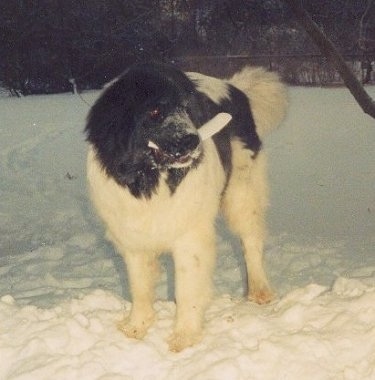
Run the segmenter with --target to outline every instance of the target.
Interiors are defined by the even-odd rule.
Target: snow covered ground
[[[281,128],[268,138],[265,145],[268,151],[271,188],[271,207],[269,213],[269,236],[266,249],[266,262],[271,280],[280,297],[267,307],[244,302],[244,271],[239,242],[229,234],[222,222],[218,221],[218,261],[215,277],[216,295],[206,317],[206,334],[202,343],[179,354],[169,353],[165,341],[171,330],[174,312],[172,263],[167,256],[161,262],[165,270],[158,288],[157,321],[144,341],[129,340],[116,330],[115,324],[130,307],[127,278],[120,259],[104,239],[102,227],[93,212],[87,197],[85,179],[85,143],[82,131],[88,107],[77,95],[36,96],[18,99],[0,97],[0,379],[74,379],[84,380],[149,379],[210,380],[341,379],[356,380],[375,379],[375,121],[361,112],[346,89],[292,88],[290,92],[291,104],[289,115]],[[97,93],[85,93],[85,101],[93,103]],[[375,87],[368,91],[375,99]]]

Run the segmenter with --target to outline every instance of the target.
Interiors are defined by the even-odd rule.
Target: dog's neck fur
[[[155,195],[160,185],[161,181],[166,181],[165,182],[169,189],[172,196],[190,170],[194,170],[196,166],[191,167],[181,168],[172,168],[164,171],[160,171],[157,169],[151,169],[154,175],[150,176],[145,172],[138,173],[138,178],[132,182],[127,184],[119,184],[128,189],[131,194],[136,198],[142,198],[149,199]]]

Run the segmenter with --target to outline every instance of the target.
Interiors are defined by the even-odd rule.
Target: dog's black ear
[[[89,142],[94,146],[98,159],[106,173],[110,176],[120,185],[128,188],[134,197],[150,197],[157,186],[159,179],[159,172],[153,169],[152,162],[135,132],[135,123],[134,114],[140,95],[135,95],[137,84],[132,77],[125,75],[106,89],[93,106],[89,113],[85,130]]]
[[[126,173],[124,163],[131,165],[135,162],[134,149],[134,132],[135,128],[134,121],[134,113],[136,105],[134,95],[134,81],[129,76],[125,75],[110,85],[98,99],[92,107],[88,115],[85,129],[87,141],[91,143],[95,149],[98,158],[101,164],[108,174],[114,178],[120,183],[125,181],[124,177]]]
[[[128,141],[134,128],[133,123],[133,116],[135,104],[132,94],[132,83],[128,80],[118,80],[105,90],[92,107],[89,113],[85,130],[88,141],[94,145],[98,151],[108,151],[109,154],[112,154],[111,150],[116,148],[117,143],[125,144]]]

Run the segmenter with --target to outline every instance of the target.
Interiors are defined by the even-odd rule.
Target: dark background
[[[196,70],[213,75],[229,75],[245,64],[261,65],[280,72],[284,80],[292,84],[315,85],[332,85],[341,84],[339,76],[310,40],[286,5],[280,0],[69,0],[0,0],[0,86],[17,95],[73,91],[73,82],[81,90],[97,88],[123,71],[129,64],[151,60],[169,62],[187,70]],[[312,18],[332,41],[363,82],[370,83],[374,81],[375,41],[375,0],[318,0],[301,2]]]

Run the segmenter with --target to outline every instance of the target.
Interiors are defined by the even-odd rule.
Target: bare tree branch
[[[364,21],[368,14],[373,4],[373,0],[368,0],[366,8],[360,20],[360,33],[359,38],[361,42],[365,37],[365,23]]]
[[[345,84],[364,112],[374,118],[375,118],[375,103],[365,90],[346,63],[341,55],[333,44],[312,19],[302,6],[300,0],[283,0],[290,8],[297,17],[299,22],[321,51],[334,65],[340,74]]]

